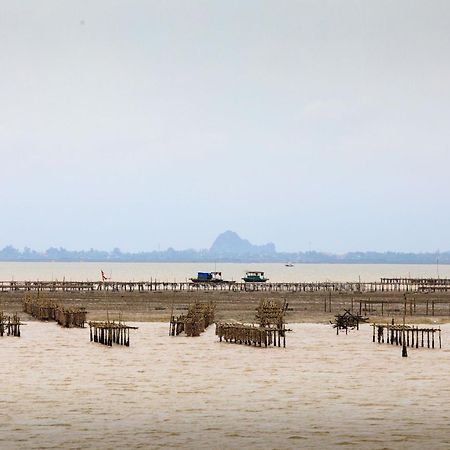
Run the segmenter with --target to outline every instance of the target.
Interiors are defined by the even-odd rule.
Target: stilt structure
[[[105,322],[95,321],[97,322],[89,322],[90,334],[90,341],[102,344],[111,347],[113,344],[122,345],[129,347],[130,343],[130,330],[137,330],[139,327],[130,326],[120,321],[117,322],[109,320]]]
[[[414,348],[424,347],[433,349],[437,347],[442,348],[441,331],[440,327],[436,328],[421,327],[417,326],[396,324],[380,324],[372,323],[373,331],[373,342],[383,343],[399,345]]]
[[[191,281],[181,282],[171,282],[154,280],[126,281],[101,280],[97,281],[54,281],[22,280],[0,281],[0,292],[15,292],[19,291],[28,292],[34,291],[49,292],[82,292],[107,290],[111,292],[180,291],[194,292],[207,291],[270,292],[333,292],[361,293],[368,292],[428,292],[450,292],[450,278],[382,278],[381,279],[366,282],[360,281],[334,282],[330,281],[322,282],[281,282],[277,283],[267,282],[203,283],[195,283]]]
[[[31,315],[39,320],[45,321],[54,320],[60,325],[67,328],[76,327],[84,328],[87,313],[85,308],[66,308],[47,298],[38,296],[26,295],[23,302],[23,308],[24,312]]]
[[[84,328],[85,325],[87,312],[86,312],[85,308],[69,308],[57,307],[55,311],[55,319],[60,326],[68,328],[77,327]]]
[[[285,300],[283,303],[281,303],[275,300],[269,300],[262,300],[259,305],[256,309],[256,313],[255,317],[260,327],[271,327],[275,326],[281,329],[284,324],[284,314],[287,309],[288,305]]]
[[[41,296],[26,295],[23,301],[23,311],[28,314],[40,320],[44,321],[55,320],[55,312],[58,305],[53,301]]]
[[[205,303],[196,301],[195,303],[189,305],[187,314],[179,316],[175,318],[172,314],[171,318],[169,331],[169,335],[176,336],[184,332],[188,336],[199,336],[210,325],[214,322],[215,304],[212,302]]]
[[[259,325],[236,323],[216,323],[216,333],[221,343],[223,339],[227,342],[263,347],[272,346],[286,347],[286,331],[284,320],[284,315],[288,305],[285,301],[283,304],[273,300],[262,300],[256,311],[255,318]]]
[[[216,333],[221,343],[223,339],[227,342],[240,344],[269,347],[270,346],[286,347],[286,328],[262,327],[255,325],[249,325],[238,323],[216,323]]]
[[[21,325],[25,325],[20,321],[19,315],[15,314],[12,316],[6,315],[2,312],[0,312],[0,337],[2,337],[6,334],[8,336],[20,337],[21,333],[20,328]]]

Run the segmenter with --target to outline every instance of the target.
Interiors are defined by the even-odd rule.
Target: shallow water
[[[443,350],[409,349],[409,358],[401,358],[401,347],[372,343],[370,326],[337,337],[330,326],[311,324],[291,325],[293,332],[287,336],[287,348],[255,348],[218,342],[212,326],[199,338],[169,337],[167,323],[138,323],[139,329],[131,334],[131,347],[109,347],[89,342],[89,329],[63,329],[52,323],[29,322],[23,329],[21,338],[0,337],[2,362],[0,369],[2,406],[0,410],[0,448],[5,449],[115,448],[264,449],[333,448],[447,448],[450,441],[450,370],[450,325],[443,325]]]
[[[95,281],[101,278],[100,271],[103,270],[107,276],[116,281],[148,281],[152,279],[160,281],[188,281],[190,277],[196,276],[198,271],[222,271],[224,279],[239,281],[247,270],[263,270],[271,282],[303,282],[326,281],[378,281],[382,277],[433,277],[450,278],[450,265],[428,265],[380,264],[296,264],[292,268],[280,263],[253,264],[241,263],[116,263],[92,262],[0,262],[0,280],[58,280]]]

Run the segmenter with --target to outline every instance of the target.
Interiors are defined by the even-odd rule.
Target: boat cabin
[[[196,278],[192,278],[190,279],[191,281],[200,283],[201,282],[221,282],[223,281],[221,272],[215,271],[213,272],[198,272]]]
[[[222,273],[219,271],[212,271],[214,272],[210,272],[211,277],[211,281],[223,281],[222,278]]]
[[[267,280],[269,279],[264,276],[264,272],[260,271],[246,271],[246,276],[242,278],[245,282],[264,282],[269,281]]]

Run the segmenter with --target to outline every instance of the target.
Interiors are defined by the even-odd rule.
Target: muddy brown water
[[[364,325],[360,331],[337,336],[330,326],[315,324],[294,324],[287,338],[287,348],[255,348],[218,342],[212,326],[199,338],[169,337],[167,323],[138,323],[139,329],[131,334],[131,347],[108,347],[89,342],[89,329],[63,329],[52,323],[28,322],[20,338],[4,337],[0,339],[1,367],[0,448],[5,449],[147,448],[232,449],[362,448],[367,449],[429,448],[438,449],[450,448],[450,325],[443,325],[443,350],[409,349],[409,358],[401,358],[401,347],[372,343],[370,326]]]

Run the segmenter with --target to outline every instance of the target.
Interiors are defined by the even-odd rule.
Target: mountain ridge
[[[251,255],[272,254],[276,253],[275,245],[271,242],[263,245],[257,245],[251,244],[249,240],[241,238],[236,232],[229,230],[219,234],[208,251],[212,254],[220,255],[223,254],[228,255],[232,254],[239,255]]]
[[[115,248],[111,251],[89,250],[70,250],[52,247],[43,252],[39,252],[26,247],[21,251],[9,245],[0,250],[0,261],[46,262],[44,261],[87,262],[204,262],[266,263],[285,262],[289,261],[293,263],[362,264],[439,264],[443,265],[450,264],[450,251],[442,252],[425,252],[421,253],[407,252],[376,252],[372,251],[358,252],[348,252],[342,255],[315,251],[277,252],[274,244],[270,242],[262,245],[254,245],[249,240],[241,238],[235,231],[227,230],[217,236],[209,249],[197,250],[192,249],[176,250],[170,247],[163,251],[122,252],[119,248]]]

